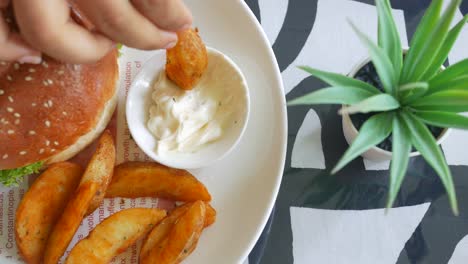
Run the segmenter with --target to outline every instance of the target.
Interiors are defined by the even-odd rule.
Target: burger
[[[79,65],[63,63],[46,57],[40,65],[22,64],[14,62],[0,62],[0,183],[6,186],[11,186],[17,184],[26,175],[37,172],[48,164],[69,159],[90,144],[104,129],[112,116],[116,105],[118,73],[118,49],[112,51],[96,63]]]

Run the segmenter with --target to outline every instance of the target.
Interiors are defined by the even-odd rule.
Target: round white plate
[[[222,160],[207,168],[191,171],[205,183],[213,197],[212,203],[218,213],[217,221],[213,226],[205,230],[196,249],[184,263],[240,263],[246,259],[259,237],[267,221],[277,196],[284,168],[287,139],[287,124],[286,105],[280,72],[272,50],[266,36],[257,20],[243,0],[206,0],[202,1],[188,0],[185,1],[194,14],[194,26],[199,28],[201,36],[205,43],[229,56],[241,69],[247,81],[251,102],[250,116],[247,128],[238,146]]]

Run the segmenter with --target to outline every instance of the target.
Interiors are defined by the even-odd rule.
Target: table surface
[[[336,175],[330,175],[330,171],[348,146],[344,138],[337,106],[304,106],[288,108],[289,137],[284,175],[275,207],[261,237],[249,257],[248,263],[282,263],[394,263],[455,264],[468,263],[468,132],[454,131],[441,146],[453,173],[461,213],[457,218],[451,213],[444,188],[437,176],[421,157],[411,159],[409,169],[393,209],[385,215],[384,211],[389,181],[388,163],[376,163],[359,158]],[[347,18],[372,37],[376,38],[376,9],[372,0],[245,0],[262,25],[271,43],[279,64],[285,86],[286,98],[290,99],[322,87],[324,83],[301,72],[296,66],[307,65],[331,71],[347,73],[352,65],[366,56],[366,52],[347,24]],[[395,18],[403,44],[407,45],[430,0],[392,0]],[[468,27],[465,28],[449,56],[449,64],[468,57]],[[468,1],[464,0],[457,16],[458,20],[468,13]]]

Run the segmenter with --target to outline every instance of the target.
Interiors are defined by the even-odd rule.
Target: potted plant
[[[421,155],[438,174],[448,194],[449,201],[454,214],[458,215],[458,208],[452,176],[439,144],[446,137],[448,128],[468,129],[468,118],[459,113],[468,111],[468,58],[444,69],[443,65],[461,30],[468,20],[467,15],[452,28],[449,27],[462,0],[452,0],[446,9],[442,12],[443,0],[434,0],[426,11],[410,43],[410,49],[404,50],[392,15],[389,0],[376,0],[378,15],[378,43],[373,42],[350,22],[352,27],[369,51],[370,59],[358,64],[348,76],[322,71],[304,66],[300,68],[329,84],[330,86],[292,100],[288,105],[335,104],[343,105],[340,111],[343,119],[343,129],[350,146],[331,173],[336,173],[360,155],[376,159],[391,159],[390,174],[390,185],[387,203],[387,208],[391,207],[396,197],[407,169],[410,156]]]

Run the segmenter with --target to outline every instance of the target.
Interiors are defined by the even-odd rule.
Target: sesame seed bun
[[[104,130],[114,111],[116,103],[118,74],[117,50],[113,50],[98,62],[93,64],[76,65],[62,63],[46,57],[41,65],[37,65],[0,62],[0,170],[17,168],[41,161],[49,163],[67,160],[83,149],[89,144]]]

